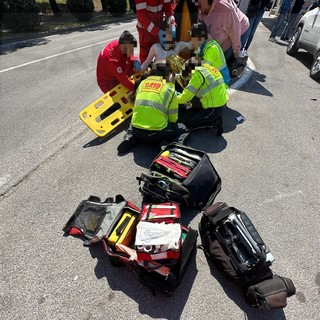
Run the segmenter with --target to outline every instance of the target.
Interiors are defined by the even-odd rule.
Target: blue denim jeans
[[[299,14],[300,13],[291,13],[289,17],[288,23],[286,27],[285,28],[282,33],[282,37],[287,38],[291,38],[293,35],[294,31],[297,21],[296,21]]]
[[[249,18],[250,25],[248,31],[248,36],[244,46],[244,48],[246,51],[249,47],[253,39],[255,33],[258,26],[261,21],[265,11],[263,10],[265,9],[260,9],[257,13],[257,15],[253,17]]]
[[[280,13],[277,19],[274,27],[273,28],[270,36],[271,38],[275,38],[277,36],[278,32],[280,29],[282,25],[286,18],[287,14],[288,13]]]
[[[248,34],[250,27],[249,27],[247,31],[242,35],[240,39],[241,43],[241,48],[240,50],[244,49],[244,46],[247,40],[248,36]],[[231,47],[227,49],[224,53],[226,60],[229,60],[233,55],[233,48]]]

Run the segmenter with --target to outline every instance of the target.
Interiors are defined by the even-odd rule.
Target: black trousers
[[[182,143],[184,138],[188,131],[185,125],[181,123],[168,123],[167,127],[160,131],[153,131],[140,129],[132,127],[131,123],[127,131],[127,135],[132,135],[139,139],[150,143],[154,142],[157,143],[161,142],[165,140],[169,142],[173,141],[177,142]]]
[[[191,107],[190,109],[181,110],[181,112],[179,109],[179,117],[178,121],[185,124],[188,128],[196,128],[210,126],[214,126],[217,120],[220,120],[222,126],[222,118],[223,112],[225,108],[225,105],[220,107],[214,108],[207,108],[209,109]]]

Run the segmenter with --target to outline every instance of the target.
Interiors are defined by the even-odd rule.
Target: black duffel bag
[[[246,213],[233,207],[229,207],[225,202],[217,202],[204,210],[199,225],[199,231],[202,243],[202,248],[207,256],[223,274],[235,282],[241,289],[247,303],[252,307],[266,310],[278,308],[282,308],[286,306],[286,299],[295,293],[295,288],[291,279],[275,275],[270,268],[274,259],[271,253]]]
[[[253,224],[245,213],[222,202],[217,202],[206,209],[203,213],[199,226],[199,230],[202,242],[202,246],[206,255],[217,267],[223,274],[235,281],[242,287],[245,287],[272,277],[272,272],[269,267],[274,259]]]

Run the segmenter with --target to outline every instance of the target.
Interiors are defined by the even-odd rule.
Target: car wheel
[[[316,57],[311,66],[310,73],[310,77],[314,79],[319,79],[320,77],[320,52],[319,52]]]
[[[298,41],[300,37],[301,33],[301,27],[299,27],[296,31],[294,35],[291,39],[288,45],[286,50],[287,54],[291,55],[295,54],[298,50],[299,49],[298,45]]]

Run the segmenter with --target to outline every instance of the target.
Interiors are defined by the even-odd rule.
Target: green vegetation
[[[35,0],[0,0],[1,16],[1,24],[6,28],[14,32],[28,31],[32,31],[40,26],[40,21],[39,14],[40,10]]]
[[[104,23],[109,15],[117,16],[121,16],[128,10],[130,10],[129,0],[92,0],[94,7],[92,12],[88,14],[92,15],[95,12],[93,19],[85,21],[79,21],[71,12],[67,4],[67,0],[0,0],[0,7],[1,13],[0,17],[1,29],[1,37],[5,38],[16,37],[16,33],[35,31],[40,31],[42,32],[64,30],[70,28],[88,26],[93,23]],[[9,11],[8,4],[12,4],[10,11],[17,7],[15,6],[22,3],[32,3],[31,8],[37,8],[30,13],[26,12],[25,9],[20,10],[20,9],[13,13]],[[51,4],[54,2],[57,6],[58,12],[54,12]],[[107,6],[103,10],[103,3]],[[111,1],[115,1],[113,6],[109,6],[114,2]],[[30,14],[32,15],[30,19]]]
[[[128,9],[129,9],[127,0],[111,0],[113,1],[109,1],[108,7],[108,11],[114,16],[123,16]]]
[[[80,21],[88,21],[92,19],[92,14],[94,10],[94,5],[93,0],[67,0],[66,3],[72,14]]]
[[[52,8],[49,0],[36,0],[37,4],[39,5],[40,9],[43,14],[52,14]],[[67,0],[56,0],[56,3],[59,9],[62,14],[67,13],[71,12],[70,11],[67,4]],[[102,1],[100,0],[93,0],[94,7],[94,11],[101,11],[102,9]]]

